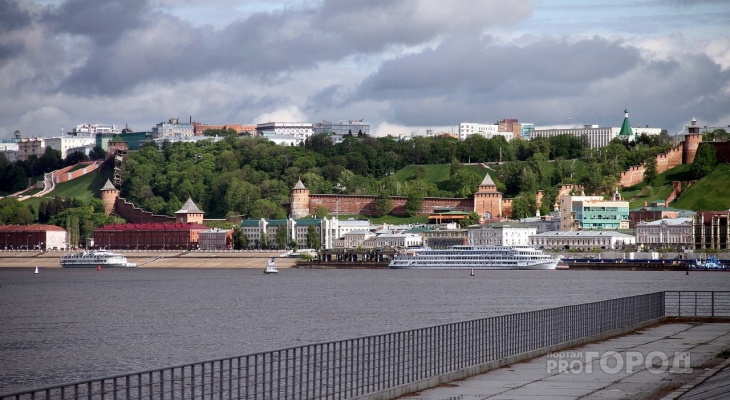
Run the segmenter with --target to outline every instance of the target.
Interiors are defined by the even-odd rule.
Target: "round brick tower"
[[[699,144],[702,142],[702,137],[699,126],[697,126],[697,120],[693,117],[688,128],[688,134],[685,135],[685,139],[683,143],[683,164],[689,164],[694,161]]]
[[[119,195],[119,192],[108,179],[100,192],[100,197],[104,204],[105,210],[104,210],[106,215],[110,215],[114,209],[115,202]]]
[[[290,209],[291,217],[295,219],[303,218],[309,215],[310,192],[308,188],[306,188],[300,178],[297,183],[291,191],[291,205]]]

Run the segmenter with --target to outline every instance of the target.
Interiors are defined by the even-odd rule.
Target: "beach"
[[[278,268],[292,268],[295,264],[296,258],[284,257],[278,257],[285,251],[230,251],[216,252],[194,251],[113,251],[125,255],[129,262],[136,263],[139,268],[256,268],[265,269],[268,258],[275,257]],[[1,251],[0,256],[0,267],[35,268],[61,268],[60,260],[63,255],[74,253],[69,251]]]

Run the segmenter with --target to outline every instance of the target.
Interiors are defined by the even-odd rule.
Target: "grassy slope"
[[[682,209],[699,210],[713,210],[717,211],[730,209],[730,165],[724,164],[719,164],[710,175],[705,177],[686,190],[671,206]]]
[[[107,179],[111,179],[113,171],[110,169],[103,171],[94,171],[73,180],[58,184],[54,190],[41,198],[32,198],[24,201],[23,203],[32,205],[37,214],[40,203],[42,199],[51,199],[57,196],[63,199],[68,198],[77,198],[85,202],[99,195],[99,192],[105,183]]]
[[[436,165],[424,165],[426,170],[425,181],[430,183],[434,183],[439,190],[447,190],[450,176],[450,164],[438,164]],[[420,166],[409,165],[396,172],[394,176],[398,181],[403,182],[415,179],[416,173]],[[483,178],[487,170],[479,165],[468,165],[464,167],[472,170],[477,173]],[[494,178],[494,173],[492,173],[492,177]]]
[[[680,165],[670,170],[658,175],[654,182],[649,186],[643,183],[627,188],[620,192],[625,199],[630,201],[630,209],[638,208],[644,205],[644,202],[649,203],[656,201],[662,201],[666,199],[673,189],[672,184],[673,181],[683,181],[690,180],[689,171],[691,165]]]

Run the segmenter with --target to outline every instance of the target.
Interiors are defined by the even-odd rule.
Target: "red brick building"
[[[150,250],[154,249],[171,250],[192,250],[198,248],[199,234],[210,229],[209,227],[195,223],[176,223],[143,223],[111,224],[94,230],[94,247],[112,249],[129,249]]]
[[[55,249],[67,249],[67,231],[61,227],[50,225],[32,224],[34,225],[0,225],[0,245],[4,249],[34,249],[38,250]]]

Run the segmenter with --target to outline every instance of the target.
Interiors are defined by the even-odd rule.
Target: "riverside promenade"
[[[720,377],[730,374],[730,360],[717,357],[721,352],[730,350],[730,321],[718,323],[679,321],[675,319],[618,337],[558,351],[462,380],[444,384],[438,387],[407,395],[401,399],[416,400],[538,399],[545,400],[584,399],[679,399],[730,398],[730,382]]]

